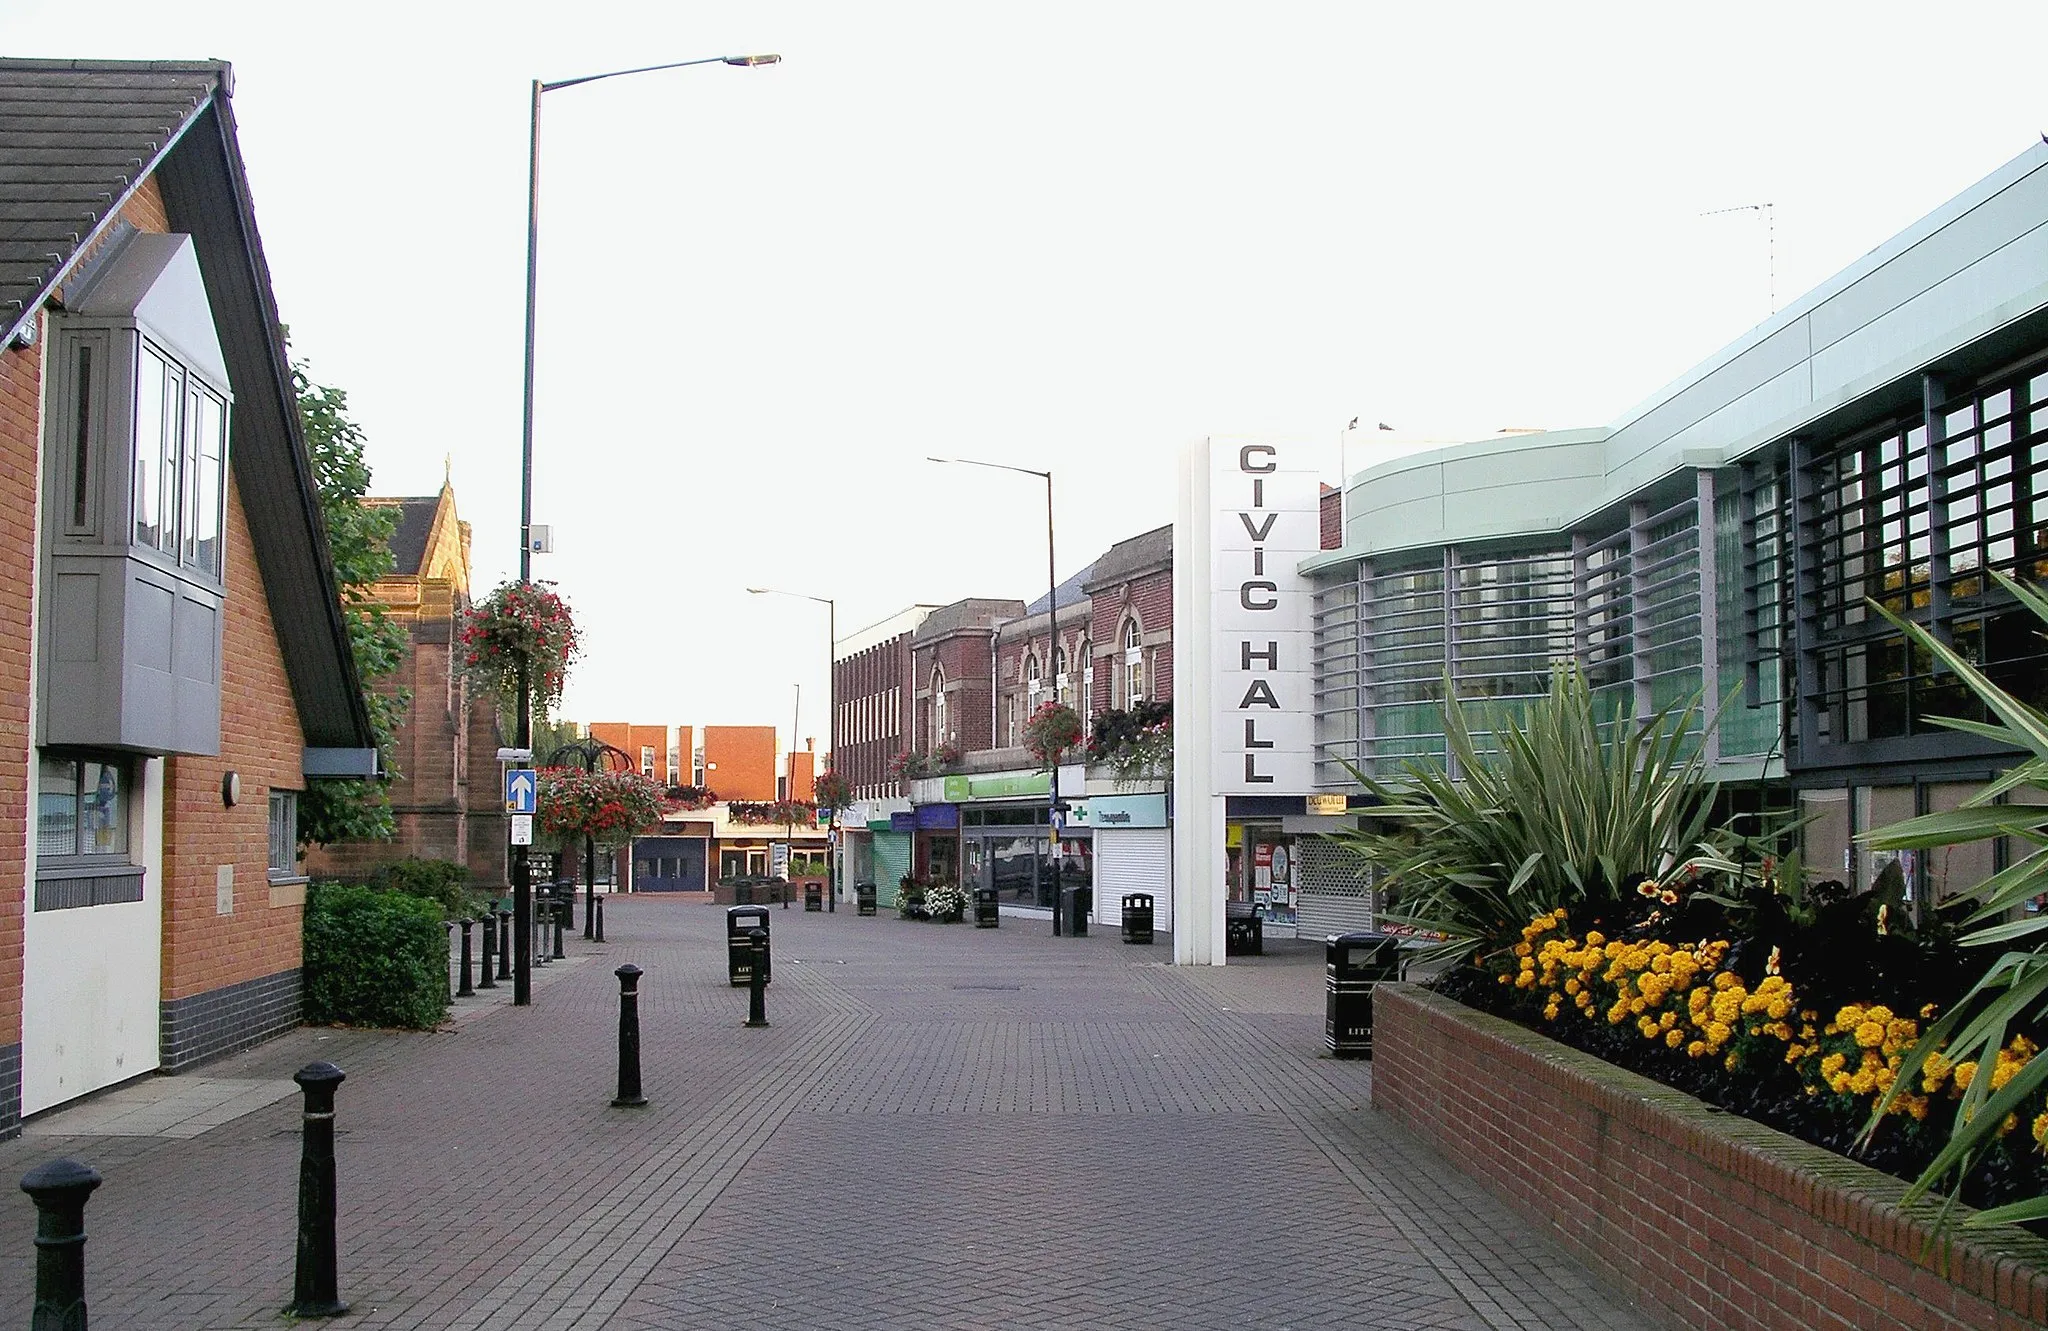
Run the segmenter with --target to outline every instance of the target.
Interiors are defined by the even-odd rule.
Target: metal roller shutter
[[[910,873],[912,854],[912,837],[909,833],[889,832],[876,832],[873,836],[873,863],[878,906],[882,908],[895,908],[900,879]]]
[[[1121,895],[1129,891],[1153,894],[1155,929],[1164,932],[1172,929],[1172,913],[1169,829],[1148,828],[1119,830],[1099,829],[1095,835],[1095,916],[1099,924],[1111,927],[1121,926]]]
[[[1370,870],[1322,836],[1303,836],[1298,843],[1298,862],[1301,886],[1298,901],[1298,937],[1317,940],[1330,934],[1371,930],[1375,915]]]

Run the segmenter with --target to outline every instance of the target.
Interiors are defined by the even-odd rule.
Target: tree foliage
[[[394,567],[389,545],[398,518],[396,509],[364,504],[370,482],[363,432],[348,418],[346,394],[342,390],[313,384],[303,365],[293,364],[292,376],[325,524],[330,557],[382,767],[390,772],[397,730],[411,699],[408,689],[377,689],[376,682],[398,671],[408,637],[404,626],[390,619],[382,606],[367,601],[368,587]],[[302,845],[346,840],[389,840],[396,828],[384,779],[311,781],[299,804],[298,832]]]

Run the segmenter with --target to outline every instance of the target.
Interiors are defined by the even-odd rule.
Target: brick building
[[[310,779],[374,774],[376,755],[326,547],[283,343],[236,141],[227,64],[0,60],[0,158],[14,169],[0,197],[0,490],[15,521],[0,525],[0,1133],[12,1133],[22,1117],[156,1069],[175,1070],[297,1024],[303,879],[296,857],[296,800]]]
[[[833,690],[836,708],[830,745],[833,767],[851,784],[855,798],[868,802],[896,795],[899,782],[890,771],[891,760],[910,748],[910,703],[915,691],[911,642],[915,631],[936,607],[918,604],[849,635],[835,644]]]
[[[404,688],[411,695],[394,743],[388,797],[394,812],[395,834],[389,842],[348,842],[310,848],[304,862],[312,876],[361,877],[392,860],[413,857],[465,862],[477,884],[495,886],[507,883],[507,843],[496,753],[502,742],[496,704],[486,692],[472,689],[460,668],[459,623],[470,604],[470,526],[459,518],[452,483],[446,479],[440,493],[428,497],[370,498],[367,503],[396,510],[397,522],[390,544],[395,566],[370,589],[368,597],[408,631],[400,669],[375,684],[383,692]]]
[[[696,784],[693,776],[694,730],[688,726],[670,727],[663,725],[646,725],[624,722],[592,722],[588,728],[589,737],[609,745],[627,755],[628,766],[667,787]],[[541,754],[536,757],[543,762],[547,755]]]
[[[994,739],[992,671],[995,632],[1002,624],[1025,613],[1021,600],[966,599],[930,612],[912,634],[911,751],[927,755],[949,748],[964,751],[989,749]]]

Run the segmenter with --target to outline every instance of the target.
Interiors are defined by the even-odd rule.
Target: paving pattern
[[[39,1120],[0,1150],[0,1173],[70,1154],[107,1176],[89,1209],[88,1286],[96,1325],[129,1328],[275,1328],[291,1287],[298,1142],[298,1097],[267,1098],[298,1065],[328,1058],[350,1074],[337,1099],[342,1288],[354,1325],[463,1331],[649,1331],[703,1327],[1316,1327],[1647,1330],[1651,1325],[1437,1157],[1367,1109],[1370,1064],[1322,1058],[1320,950],[1299,945],[1222,969],[1164,966],[1169,947],[1123,947],[1112,935],[1058,940],[1031,922],[1007,918],[999,931],[777,909],[768,1029],[743,1029],[747,994],[725,984],[721,910],[660,899],[617,898],[607,904],[607,945],[571,941],[572,960],[537,972],[532,1008],[512,1010],[507,989],[465,1001],[460,1020],[436,1035],[306,1029],[205,1069],[205,1078],[163,1078]],[[640,964],[647,1109],[611,1110],[618,991],[612,968]],[[0,1204],[0,1326],[24,1322],[33,1278],[31,1207]]]

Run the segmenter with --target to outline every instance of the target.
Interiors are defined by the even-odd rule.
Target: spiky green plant
[[[2048,809],[2039,804],[2000,802],[2022,788],[2048,793],[2048,715],[2010,695],[1934,634],[1870,603],[1967,684],[1996,722],[1934,717],[1937,724],[2009,745],[2030,755],[1953,811],[1926,815],[1872,831],[1860,839],[1879,850],[1927,850],[2005,836],[2035,849],[1984,881],[1952,896],[1950,902],[1975,905],[1963,922],[1962,945],[1986,947],[2025,941],[2029,946],[2005,951],[1962,1000],[1929,1026],[1901,1065],[1916,1072],[1938,1048],[1950,1064],[1974,1061],[1989,1069],[2015,1033],[2048,1020],[2048,914],[2012,915],[2028,901],[2048,892]],[[1961,1182],[1996,1144],[2003,1120],[2048,1080],[2048,1055],[2036,1056],[1999,1089],[1988,1075],[1975,1078],[1960,1100],[1948,1144],[1908,1190],[1908,1202],[1947,1181]],[[1965,1225],[1980,1226],[2048,1219],[2048,1197],[2034,1197],[1973,1215]],[[1992,576],[2024,607],[2048,626],[2048,595],[1995,571]],[[1912,1086],[1918,1076],[1902,1074],[1879,1103],[1863,1136],[1868,1140],[1897,1096]]]
[[[1742,872],[1730,856],[1737,839],[1709,828],[1714,792],[1703,763],[1697,699],[1637,722],[1621,704],[1603,710],[1576,665],[1554,666],[1547,695],[1518,712],[1488,704],[1447,703],[1444,709],[1447,748],[1456,770],[1433,760],[1410,761],[1394,780],[1352,774],[1379,802],[1369,827],[1332,833],[1331,839],[1373,865],[1397,906],[1382,917],[1445,935],[1433,955],[1456,960],[1514,943],[1532,917],[1555,909],[1616,900],[1647,876],[1663,880],[1687,874]],[[1474,715],[1499,748],[1485,753],[1474,740]]]

